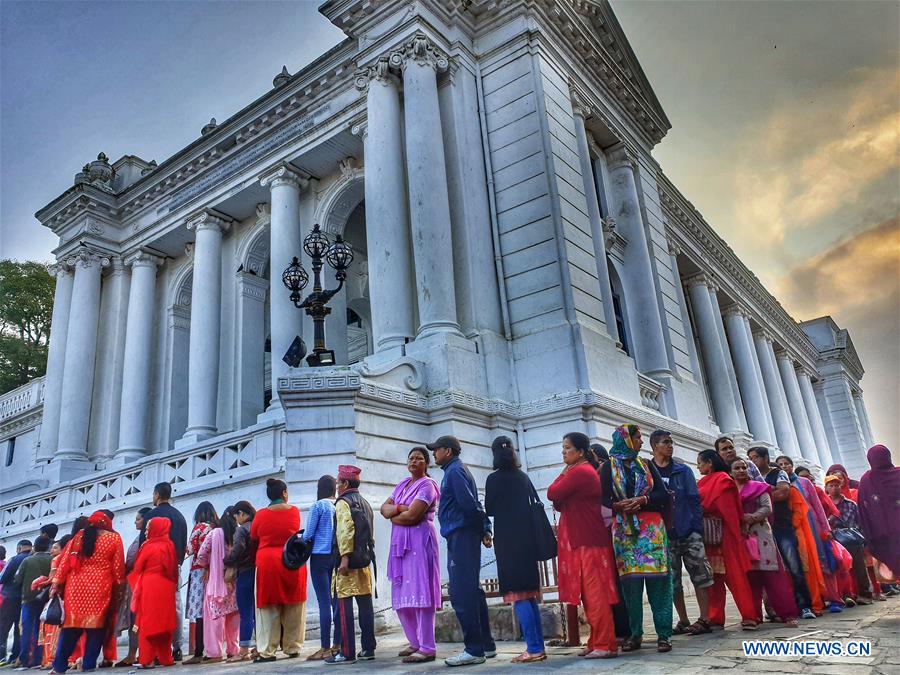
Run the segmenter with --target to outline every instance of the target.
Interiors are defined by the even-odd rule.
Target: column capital
[[[202,209],[202,210],[188,217],[186,227],[190,230],[192,229],[197,231],[206,230],[215,230],[223,233],[228,227],[230,223],[230,219],[219,213],[210,209]]]
[[[124,264],[133,268],[142,266],[155,268],[161,265],[164,261],[164,257],[143,250],[139,250],[124,256]]]
[[[60,259],[50,265],[48,269],[49,273],[58,279],[64,276],[71,274],[73,271],[72,265],[65,259]]]
[[[623,141],[606,150],[607,165],[610,170],[625,168],[634,169],[637,165],[636,152]]]
[[[585,100],[584,96],[574,89],[570,89],[570,96],[574,115],[582,118],[583,121],[593,117],[594,111],[591,105]]]
[[[794,365],[794,360],[791,354],[783,347],[779,346],[778,348],[774,349],[775,356],[777,360],[785,360]]]
[[[795,364],[795,369],[798,377],[805,377],[811,381],[816,375],[813,371],[804,365],[799,363]]]
[[[386,85],[390,85],[397,86],[398,82],[397,78],[391,70],[392,63],[391,58],[392,54],[383,54],[377,58],[375,62],[367,66],[362,67],[357,70],[354,82],[356,88],[364,93],[368,91],[369,86],[373,81]]]
[[[365,143],[368,133],[368,120],[363,120],[351,126],[351,133],[360,137],[363,141]]]
[[[81,267],[84,268],[90,268],[96,265],[102,268],[110,266],[111,262],[110,256],[99,252],[94,251],[86,247],[81,247],[66,258],[65,264],[73,268]]]
[[[733,303],[722,310],[723,317],[734,316],[742,317],[746,317],[747,315],[746,311],[736,303]]]
[[[418,34],[398,49],[390,54],[389,65],[404,70],[410,61],[429,66],[439,73],[445,72],[449,67],[449,58],[432,40],[422,34]]]
[[[757,329],[751,332],[754,340],[763,340],[769,344],[773,344],[773,339],[768,332],[763,329]]]
[[[259,178],[261,186],[273,188],[285,185],[292,185],[298,188],[305,188],[308,183],[308,177],[291,165],[286,162],[282,161],[262,173]]]
[[[120,274],[125,273],[126,263],[123,256],[110,256],[110,274],[114,275],[116,274]]]
[[[685,280],[685,284],[688,288],[692,288],[696,286],[703,286],[711,290],[715,290],[716,286],[710,277],[705,273],[701,272],[690,276]]]

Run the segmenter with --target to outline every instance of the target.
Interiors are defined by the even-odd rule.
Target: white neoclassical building
[[[680,457],[688,460],[720,434],[731,434],[743,448],[760,443],[816,468],[839,460],[858,475],[872,437],[860,384],[864,371],[848,334],[829,317],[797,324],[678,190],[650,154],[671,127],[608,2],[587,0],[328,0],[320,12],[348,37],[301,71],[276,75],[272,89],[224,122],[206,124],[194,142],[159,164],[128,155],[111,163],[102,154],[76,175],[74,184],[36,214],[58,237],[53,331],[46,376],[5,396],[0,404],[0,528],[3,543],[101,507],[128,514],[148,502],[154,483],[168,479],[186,513],[202,498],[220,507],[241,497],[262,502],[264,477],[283,474],[295,503],[310,504],[316,479],[348,461],[362,466],[368,496],[378,503],[404,474],[408,448],[449,432],[463,440],[465,458],[481,483],[490,466],[490,442],[498,433],[513,436],[539,489],[559,473],[562,433],[575,429],[605,443],[622,420],[672,431]],[[350,243],[355,255],[345,286],[331,301],[326,340],[337,356],[334,367],[290,368],[281,360],[296,334],[312,345],[312,322],[292,304],[280,276],[295,255],[311,267],[301,243],[314,224]]]

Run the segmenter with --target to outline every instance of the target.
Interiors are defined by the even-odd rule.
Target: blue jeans
[[[484,656],[486,650],[494,651],[496,647],[490,631],[485,595],[479,581],[482,538],[480,531],[464,527],[453,532],[446,538],[449,578],[449,592],[452,606],[462,630],[466,652],[473,656]]]
[[[82,663],[82,669],[86,671],[95,670],[98,658],[106,640],[106,628],[89,629],[75,628],[61,628],[59,632],[57,651],[53,663],[53,670],[57,673],[65,673],[68,668],[68,660],[73,652],[82,633],[86,633],[86,641]]]
[[[327,649],[334,645],[339,645],[341,641],[341,630],[340,623],[337,619],[338,605],[337,601],[332,599],[331,585],[334,568],[334,557],[330,554],[312,554],[309,561],[311,578],[318,604],[320,627],[320,644],[323,649]],[[331,633],[332,623],[334,627],[334,638],[331,642]]]
[[[235,584],[236,597],[240,619],[239,640],[240,647],[245,648],[253,646],[253,638],[255,627],[255,595],[254,591],[255,581],[255,568],[249,568],[238,573]]]
[[[536,598],[516,601],[514,605],[515,614],[520,625],[528,654],[537,654],[545,652],[540,612]]]
[[[20,660],[23,666],[28,667],[40,666],[43,654],[43,647],[38,645],[38,641],[40,626],[40,615],[43,609],[43,603],[31,601],[22,603]]]
[[[796,604],[800,610],[810,609],[812,604],[801,561],[795,531],[791,525],[786,528],[773,527],[773,533],[780,553],[785,566],[792,579]]]

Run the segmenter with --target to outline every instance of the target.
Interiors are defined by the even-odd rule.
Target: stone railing
[[[44,395],[44,377],[40,377],[7,393],[0,397],[0,426],[13,418],[38,408],[43,405]]]
[[[661,397],[665,387],[658,382],[639,373],[638,373],[640,397],[641,397],[641,404],[645,407],[658,412],[661,411]]]
[[[121,467],[109,468],[32,494],[26,497],[0,505],[0,531],[5,539],[34,530],[41,521],[50,521],[61,524],[100,508],[108,508],[114,511],[150,503],[154,485],[162,480],[172,483],[174,495],[183,495],[232,483],[249,480],[283,470],[283,454],[281,444],[283,422],[261,428],[257,427],[219,436],[186,448],[151,455],[144,459]]]

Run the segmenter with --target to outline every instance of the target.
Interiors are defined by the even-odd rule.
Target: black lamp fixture
[[[341,235],[336,235],[333,244],[321,230],[319,224],[315,224],[303,243],[303,249],[310,258],[313,272],[313,288],[311,293],[301,301],[301,292],[309,283],[309,276],[296,255],[282,274],[282,280],[285,286],[290,292],[290,299],[298,309],[303,309],[314,321],[314,344],[312,353],[307,357],[307,364],[311,367],[335,365],[334,351],[326,349],[325,338],[325,317],[331,313],[331,308],[326,305],[330,299],[342,289],[349,268],[353,260],[353,249],[344,241]],[[335,289],[323,289],[321,275],[325,262],[333,268],[338,285]]]

